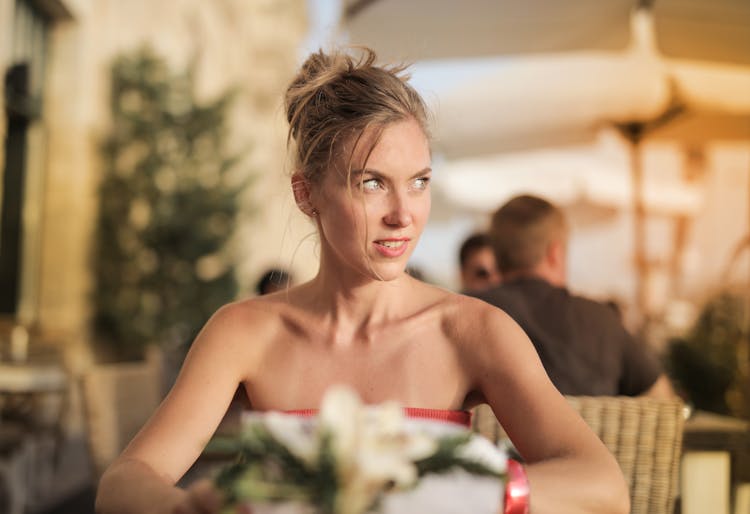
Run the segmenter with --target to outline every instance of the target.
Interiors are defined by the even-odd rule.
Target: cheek
[[[431,197],[428,193],[423,200],[423,201],[419,203],[415,213],[415,215],[419,220],[421,224],[425,224],[429,216],[431,209]]]
[[[347,238],[352,241],[362,239],[355,236],[365,233],[366,219],[363,206],[356,203],[356,199],[331,197],[325,199],[324,208],[326,210],[324,228],[328,229],[329,236],[332,235],[338,238]]]

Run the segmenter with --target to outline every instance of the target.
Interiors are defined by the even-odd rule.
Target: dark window
[[[14,5],[10,67],[3,72],[6,135],[4,143],[4,160],[0,177],[0,314],[17,315],[22,283],[24,259],[23,255],[24,237],[38,237],[38,234],[25,234],[24,215],[25,186],[28,179],[28,168],[27,164],[29,127],[40,117],[43,78],[46,50],[48,18],[29,0],[16,0]]]
[[[5,80],[7,127],[5,146],[5,160],[3,172],[1,209],[0,214],[0,314],[15,314],[17,306],[21,266],[22,221],[26,154],[27,131],[31,118],[23,109],[25,101],[28,96],[28,65],[15,65],[6,73]]]

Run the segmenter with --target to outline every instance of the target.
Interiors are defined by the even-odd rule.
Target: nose
[[[412,222],[412,217],[408,195],[408,194],[396,192],[392,192],[389,196],[389,202],[387,211],[383,218],[385,224],[392,227],[408,227]]]

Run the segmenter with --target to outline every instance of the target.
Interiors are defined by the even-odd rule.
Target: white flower
[[[333,386],[324,396],[318,418],[320,436],[330,435],[334,457],[341,474],[347,474],[353,466],[358,440],[361,422],[360,416],[361,404],[358,396],[352,389],[342,386]]]
[[[310,436],[310,433],[304,429],[304,420],[297,416],[289,415],[276,412],[269,412],[261,418],[264,426],[276,440],[283,444],[293,455],[301,459],[308,464],[314,464],[317,458],[319,451],[319,440]]]
[[[507,468],[507,454],[504,452],[499,452],[493,443],[482,437],[471,437],[466,445],[462,446],[457,452],[457,457],[480,464],[492,471],[499,474],[505,473]]]
[[[362,415],[364,419],[357,458],[358,465],[363,476],[370,481],[383,484],[391,482],[398,488],[405,488],[413,485],[417,477],[414,461],[424,458],[434,453],[437,448],[436,442],[425,434],[407,431],[403,410],[396,402],[389,402],[378,406],[366,408]]]
[[[345,387],[337,386],[329,391],[324,398],[319,418],[321,435],[330,433],[339,482],[336,510],[341,514],[361,513],[374,501],[378,494],[391,486],[401,489],[413,486],[418,478],[414,461],[431,455],[437,448],[436,441],[423,434],[407,432],[403,410],[396,402],[388,402],[375,407],[363,407],[354,391]]]
[[[407,422],[403,409],[398,403],[389,402],[374,406],[364,406],[353,389],[337,385],[324,396],[317,420],[275,412],[243,416],[243,424],[250,429],[243,433],[247,438],[249,455],[243,473],[237,478],[235,468],[229,468],[222,479],[231,479],[229,487],[235,498],[260,502],[282,498],[294,501],[318,502],[317,506],[337,514],[364,514],[390,491],[407,490],[418,491],[419,470],[416,463],[428,458],[424,472],[433,473],[448,470],[453,465],[461,467],[469,460],[486,469],[479,474],[502,474],[506,467],[505,457],[489,442],[480,437],[465,438],[457,428]],[[265,461],[266,453],[270,457],[279,452],[277,442],[296,458]],[[439,440],[446,443],[436,460],[428,460],[438,452]],[[309,483],[300,477],[310,473],[317,477]],[[469,466],[474,474],[477,467]],[[268,444],[270,438],[276,443]]]

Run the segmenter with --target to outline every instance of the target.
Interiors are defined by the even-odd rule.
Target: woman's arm
[[[501,310],[487,304],[471,300],[471,308],[476,311],[473,316],[462,316],[463,319],[481,319],[480,323],[467,324],[461,329],[469,346],[467,365],[471,375],[506,432],[525,461],[530,488],[531,514],[564,514],[568,513],[623,514],[629,512],[629,495],[623,476],[615,459],[603,444],[551,383],[531,342],[519,326]]]
[[[211,483],[205,480],[199,481],[192,485],[186,490],[175,487],[167,477],[161,476],[140,459],[122,457],[104,473],[99,485],[96,501],[96,513],[120,513],[137,512],[145,514],[179,513],[183,514],[218,513],[221,505],[221,497]]]
[[[248,317],[247,309],[235,304],[220,309],[205,326],[193,344],[173,388],[156,411],[120,456],[103,474],[97,491],[96,510],[98,514],[130,514],[185,512],[218,512],[219,503],[218,494],[205,483],[199,483],[187,490],[181,490],[174,485],[198,457],[214,432],[226,411],[238,385],[251,367],[252,353],[249,349],[247,325]]]

